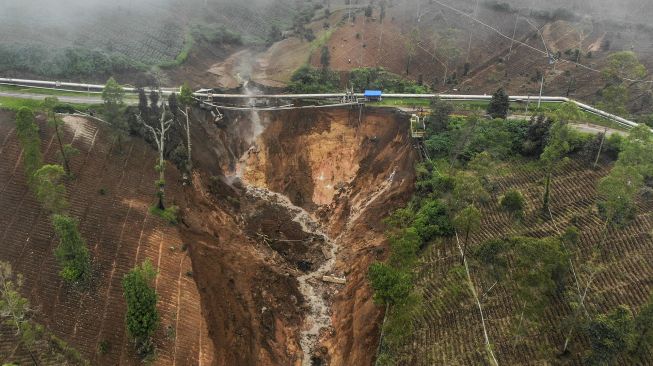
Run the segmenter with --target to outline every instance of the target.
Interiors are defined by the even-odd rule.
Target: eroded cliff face
[[[207,121],[194,130],[196,167],[190,192],[183,203],[185,240],[190,244],[194,273],[202,298],[202,306],[216,351],[216,365],[265,365],[370,365],[377,347],[381,310],[373,303],[366,277],[368,265],[382,255],[385,242],[381,219],[407,201],[412,193],[416,157],[408,131],[407,117],[388,110],[366,110],[359,121],[358,109],[305,110],[229,115],[217,125]],[[347,279],[345,285],[323,281],[324,276]]]

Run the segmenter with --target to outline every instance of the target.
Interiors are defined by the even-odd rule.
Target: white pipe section
[[[200,91],[193,94],[197,97],[230,98],[243,99],[309,99],[342,98],[346,96],[346,93],[305,94],[272,94],[254,95],[232,94],[215,94],[207,92],[205,88]],[[0,78],[0,84],[13,85],[26,87],[33,86],[42,86],[58,88],[65,87],[69,87],[100,90],[104,89],[104,85],[96,84],[86,84],[52,81],[5,78]],[[572,102],[577,105],[580,109],[613,121],[627,127],[635,127],[639,124],[621,117],[598,109],[583,103],[564,97],[549,97],[543,96],[540,101],[557,103]],[[441,94],[383,94],[382,98],[412,98],[429,99],[438,97],[444,100],[459,101],[486,101],[491,100],[491,95],[463,95]],[[155,91],[160,91],[166,95],[179,92],[179,88],[163,88]],[[531,98],[528,96],[511,96],[509,100],[514,102],[518,101],[523,102]],[[139,89],[131,87],[122,87],[127,92],[135,93]],[[364,97],[363,93],[357,93],[353,95],[358,98]],[[146,89],[147,93],[153,90]],[[253,108],[244,108],[250,110]]]

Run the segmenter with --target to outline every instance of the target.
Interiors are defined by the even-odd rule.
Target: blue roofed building
[[[369,102],[372,101],[381,101],[382,99],[382,91],[378,90],[365,90],[364,93],[365,100]]]

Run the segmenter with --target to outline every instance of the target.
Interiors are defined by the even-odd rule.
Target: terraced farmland
[[[569,226],[575,225],[581,233],[575,263],[582,286],[588,279],[587,273],[582,270],[589,259],[590,247],[599,242],[603,223],[596,211],[596,183],[610,171],[609,165],[596,170],[587,169],[584,165],[574,162],[559,173],[554,181],[551,207],[554,220],[544,220],[540,214],[544,174],[527,165],[511,166],[515,171],[503,177],[492,179],[498,189],[493,199],[481,208],[484,213],[480,231],[471,238],[475,245],[487,240],[519,235],[540,238],[561,234]],[[424,310],[418,319],[414,341],[404,355],[403,364],[420,365],[444,364],[448,365],[487,364],[487,358],[478,308],[462,279],[451,273],[451,269],[460,264],[460,253],[453,239],[431,246],[423,257],[418,284],[424,295]],[[500,281],[493,286],[493,280],[476,276],[473,269],[471,275],[477,290],[480,294],[489,338],[499,364],[512,365],[534,365],[549,364],[553,361],[563,364],[583,364],[582,350],[587,348],[587,339],[575,333],[571,341],[571,356],[560,357],[566,334],[564,323],[571,310],[563,298],[556,298],[544,315],[544,325],[539,331],[530,331],[520,342],[515,342],[514,330],[517,325],[521,304],[517,303],[513,292]],[[640,200],[638,216],[623,229],[609,229],[605,252],[611,253],[599,259],[601,267],[589,289],[586,305],[591,313],[604,313],[624,304],[636,309],[647,300],[653,287],[653,240],[651,236],[653,218],[651,202]],[[496,199],[509,189],[519,189],[528,201],[524,219],[520,225],[506,213],[500,211]],[[461,291],[452,296],[451,288],[458,285]]]
[[[158,349],[156,363],[163,365],[209,363],[213,356],[212,346],[202,314],[198,290],[192,275],[191,261],[177,229],[150,215],[148,210],[154,191],[155,171],[147,168],[155,165],[155,152],[140,140],[134,139],[123,144],[121,152],[112,142],[109,131],[81,119],[67,119],[65,141],[70,142],[82,153],[71,162],[75,179],[67,183],[71,215],[80,220],[80,229],[90,249],[94,267],[94,276],[91,289],[82,293],[63,285],[53,253],[56,242],[47,216],[26,186],[21,160],[21,148],[15,136],[12,115],[2,112],[0,116],[0,153],[4,157],[0,162],[0,207],[4,208],[0,221],[0,260],[8,262],[25,278],[23,293],[37,310],[35,320],[77,349],[94,364],[136,364],[140,363],[126,334],[124,323],[125,305],[122,294],[121,280],[124,274],[136,264],[149,257],[158,272],[155,285],[159,295],[158,308],[162,322],[154,338]],[[41,140],[46,162],[53,162],[55,154],[52,131],[41,121]],[[173,197],[182,190],[173,178],[168,193]],[[5,350],[14,340],[0,338],[0,350]],[[106,353],[99,351],[101,343],[108,345]],[[174,178],[177,173],[172,168],[167,175]]]

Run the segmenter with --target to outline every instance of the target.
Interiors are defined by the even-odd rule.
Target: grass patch
[[[184,43],[183,47],[181,51],[173,61],[164,62],[158,65],[160,68],[167,69],[173,68],[181,65],[187,60],[192,49],[194,47],[195,41],[191,31],[187,31],[184,37]]]
[[[15,97],[6,97],[0,96],[0,109],[16,111],[23,107],[27,107],[31,109],[38,110],[43,108],[43,101],[34,99]],[[87,111],[90,109],[97,109],[100,105],[88,104],[66,103],[60,103],[57,107],[68,109],[72,108],[73,109],[81,111]]]
[[[150,212],[151,214],[161,218],[174,226],[178,223],[178,219],[179,207],[172,205],[163,210],[159,209],[156,205],[150,207]]]
[[[28,94],[35,94],[53,96],[76,96],[90,95],[100,97],[102,92],[73,91],[57,90],[56,89],[40,87],[29,87],[9,85],[0,85],[0,91],[3,92],[19,93]]]

